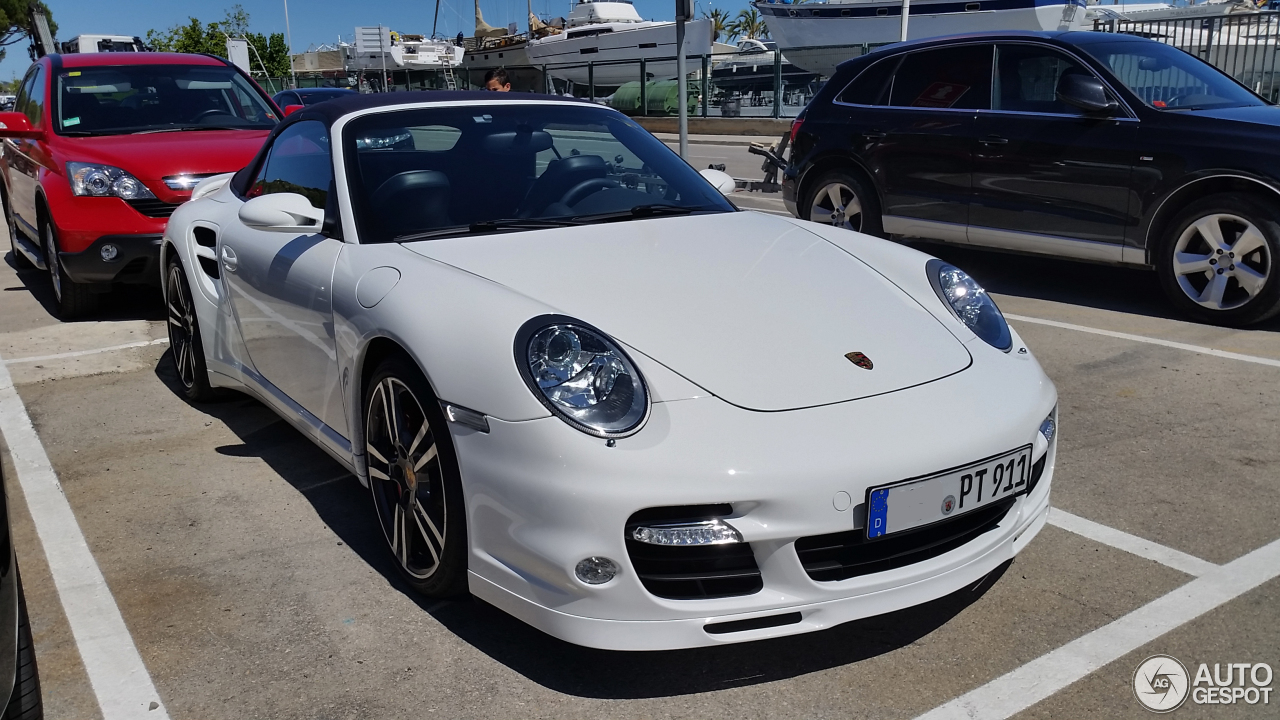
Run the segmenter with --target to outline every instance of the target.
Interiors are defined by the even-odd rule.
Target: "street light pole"
[[[679,153],[682,158],[688,157],[688,106],[686,64],[684,46],[686,21],[692,19],[694,5],[693,0],[676,0],[676,30],[678,113]]]
[[[289,59],[291,83],[293,88],[297,88],[296,73],[293,64],[293,58],[290,26],[288,12],[287,0],[283,0],[286,26],[286,34],[287,52]]]
[[[901,20],[900,31],[900,41],[906,41],[908,37],[908,22],[909,16],[910,0],[902,0]]]

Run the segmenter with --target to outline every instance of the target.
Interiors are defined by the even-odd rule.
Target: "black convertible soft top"
[[[601,106],[586,100],[543,94],[509,92],[499,93],[484,91],[459,91],[439,90],[346,95],[311,106],[294,113],[287,118],[286,124],[300,119],[319,120],[330,126],[338,119],[350,113],[371,108],[413,104],[477,101],[499,104],[556,101],[576,102],[597,107]]]

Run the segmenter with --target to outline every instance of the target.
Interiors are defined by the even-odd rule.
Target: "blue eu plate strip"
[[[867,537],[872,538],[883,536],[886,532],[889,489],[878,489],[871,492],[867,532]]]

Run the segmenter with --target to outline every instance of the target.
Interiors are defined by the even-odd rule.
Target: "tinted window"
[[[894,57],[885,59],[875,63],[858,75],[839,97],[838,102],[863,105],[886,105],[890,80],[901,58]]]
[[[1117,78],[1145,103],[1158,109],[1192,109],[1208,107],[1234,107],[1266,104],[1263,100],[1212,66],[1178,49],[1156,42],[1120,42],[1088,44],[1080,47],[1109,68]]]
[[[33,65],[24,79],[21,87],[16,96],[13,111],[26,113],[26,103],[31,90],[31,86],[40,65]]]
[[[962,46],[916,52],[905,57],[894,77],[891,92],[891,104],[896,106],[965,109],[988,109],[990,105],[991,75],[993,50],[991,45],[966,45]]]
[[[249,197],[277,193],[296,193],[305,196],[314,207],[321,209],[325,207],[332,176],[332,169],[328,131],[324,124],[318,121],[302,121],[284,130],[276,138],[258,176],[251,185],[248,193]]]
[[[998,46],[996,84],[993,109],[1011,111],[1079,115],[1083,115],[1083,110],[1057,100],[1057,84],[1064,75],[1073,74],[1094,75],[1082,65],[1064,54],[1050,48],[1033,45],[1014,44]]]
[[[277,122],[274,112],[251,84],[232,68],[224,66],[170,65],[118,65],[61,71],[57,80],[60,96],[60,130],[83,134],[120,134],[144,131],[219,128],[270,128]]]
[[[43,106],[46,94],[45,85],[45,71],[43,65],[38,65],[24,106],[21,111],[25,113],[33,126],[40,127],[43,114]]]
[[[362,116],[347,124],[342,139],[362,243],[402,240],[436,230],[467,234],[471,224],[532,218],[586,223],[623,219],[637,207],[668,206],[665,211],[728,212],[734,209],[713,186],[657,139],[624,116],[609,110],[574,105],[506,103],[482,106],[408,109]]]

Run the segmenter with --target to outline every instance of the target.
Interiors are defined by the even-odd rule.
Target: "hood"
[[[237,171],[249,163],[261,147],[271,129],[255,130],[228,130],[184,131],[130,135],[117,135],[93,137],[66,137],[59,144],[63,161],[100,162],[118,167],[138,178],[162,200],[184,199],[190,193],[170,191],[162,182],[162,178],[182,174],[210,174]]]
[[[1220,108],[1211,108],[1184,112],[1189,116],[1210,118],[1248,123],[1267,126],[1280,126],[1280,107],[1267,105],[1268,106],[1255,106]]]
[[[962,343],[911,297],[855,257],[787,220],[757,213],[737,213],[650,219],[561,229],[432,240],[405,245],[414,252],[496,282],[597,327],[734,405],[753,410],[778,411],[848,401],[919,385],[964,370],[972,360]],[[866,355],[875,366],[868,371],[845,357],[856,352]]]

